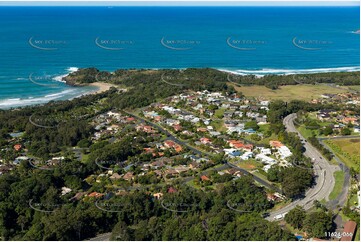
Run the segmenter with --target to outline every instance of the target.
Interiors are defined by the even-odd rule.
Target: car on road
[[[284,219],[284,218],[287,213],[288,212],[274,216],[275,221],[276,220],[279,220]]]

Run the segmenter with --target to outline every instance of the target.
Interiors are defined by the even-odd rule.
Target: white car
[[[280,220],[284,218],[287,213],[282,213],[284,214],[281,214],[274,216],[275,221],[276,220]]]

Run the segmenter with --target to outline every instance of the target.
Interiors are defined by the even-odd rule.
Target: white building
[[[260,149],[260,153],[264,155],[271,155],[271,150],[272,149],[268,148],[261,147]]]
[[[268,106],[269,105],[269,101],[262,101],[261,100],[260,105],[264,106]]]
[[[259,154],[254,157],[258,160],[259,160],[263,163],[270,165],[276,164],[276,160],[263,154]]]
[[[240,158],[243,160],[249,160],[247,159],[252,158],[253,154],[253,152],[247,151],[249,152],[245,152]]]
[[[271,165],[265,165],[263,168],[264,171],[267,172],[268,172],[268,171],[271,167]]]
[[[292,154],[292,153],[289,149],[289,148],[285,146],[282,146],[278,148],[278,152],[281,158],[284,159],[291,156]]]

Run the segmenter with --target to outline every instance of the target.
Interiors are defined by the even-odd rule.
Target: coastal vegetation
[[[326,91],[330,91],[331,93],[348,91],[339,88],[339,86],[352,86],[359,85],[360,72],[346,72],[305,74],[285,75],[267,75],[260,77],[252,75],[242,76],[223,72],[215,69],[207,68],[190,68],[182,70],[171,70],[165,69],[157,70],[141,69],[137,70],[133,69],[119,69],[112,73],[104,71],[100,71],[95,68],[84,68],[63,78],[67,84],[74,85],[81,85],[94,82],[107,82],[115,84],[136,84],[140,81],[145,83],[150,81],[153,82],[162,82],[171,86],[183,88],[193,86],[198,87],[203,85],[210,81],[217,83],[231,83],[235,86],[244,87],[245,93],[247,93],[247,86],[252,93],[252,86],[263,86],[275,90],[282,86],[281,91],[287,92],[291,91],[289,85],[300,85],[297,91],[301,95],[312,89],[315,96],[319,92]],[[258,91],[262,94],[262,88]],[[315,85],[321,83],[325,85]],[[310,84],[310,86],[301,84]]]

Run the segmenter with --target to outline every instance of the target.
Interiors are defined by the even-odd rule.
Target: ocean
[[[155,69],[168,68],[209,67],[241,74],[254,74],[258,75],[308,73],[338,71],[359,71],[360,61],[359,7],[0,7],[0,109],[73,98],[91,91],[93,87],[70,87],[61,82],[61,77],[79,68],[95,67],[101,70],[113,71],[120,68],[150,68]]]

